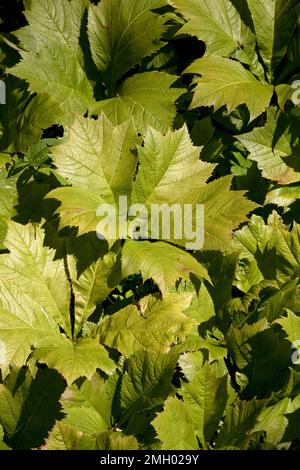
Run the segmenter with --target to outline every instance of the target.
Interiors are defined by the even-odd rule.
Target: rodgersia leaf
[[[233,112],[240,104],[246,104],[249,110],[251,121],[264,112],[270,103],[273,92],[273,86],[256,79],[252,73],[247,70],[238,62],[230,59],[214,56],[210,56],[195,60],[184,72],[201,76],[194,79],[195,88],[193,100],[191,106],[192,109],[200,106],[214,106],[216,111],[223,106],[226,106],[229,113]]]
[[[163,449],[172,448],[196,449],[198,448],[196,436],[198,437],[203,447],[206,448],[206,443],[210,441],[218,429],[220,421],[223,417],[227,403],[228,398],[227,385],[227,376],[222,377],[218,377],[216,370],[212,364],[206,363],[198,372],[196,376],[188,383],[182,385],[181,395],[183,400],[181,402],[176,398],[169,398],[165,405],[164,411],[158,415],[152,423],[158,433],[158,438],[163,442]],[[171,420],[171,426],[169,420]]]
[[[248,226],[235,233],[235,245],[240,251],[240,259],[243,262],[248,259],[247,265],[251,267],[252,279],[246,276],[241,265],[237,272],[237,284],[239,288],[243,290],[246,285],[250,283],[257,284],[265,279],[274,280],[278,281],[281,285],[298,276],[300,271],[300,229],[298,224],[295,224],[291,230],[289,226],[285,226],[279,216],[275,212],[269,217],[267,225],[261,217],[253,216]]]
[[[189,254],[171,245],[161,242],[151,243],[147,241],[135,242],[137,241],[127,240],[122,251],[123,276],[126,277],[137,272],[141,272],[144,280],[152,278],[157,284],[163,295],[165,295],[171,287],[175,285],[176,281],[180,278],[187,280],[189,279],[189,274],[192,273],[201,278],[209,279],[206,269]]]
[[[200,40],[205,42],[206,52],[206,56],[214,55],[224,57],[231,57],[249,66],[251,72],[261,80],[264,81],[264,70],[259,61],[256,49],[257,47],[251,16],[246,1],[218,0],[218,2],[214,2],[210,0],[169,0],[169,3],[185,18],[186,22],[179,30],[176,34],[177,36],[186,35],[195,36]]]
[[[143,57],[150,55],[156,51],[162,46],[161,37],[167,28],[166,24],[166,18],[152,11],[166,5],[166,0],[129,0],[120,2],[117,0],[104,0],[97,6],[90,5],[89,10],[89,14],[88,31],[92,55],[94,61],[98,69],[104,72],[104,78],[109,88],[113,90],[118,79],[126,72],[141,61]]]
[[[91,378],[96,369],[99,368],[109,374],[115,370],[115,364],[109,357],[107,352],[104,347],[99,344],[95,339],[85,338],[80,339],[75,343],[61,335],[55,337],[45,338],[38,344],[33,356],[38,362],[44,363],[60,372],[69,384],[73,383],[77,378],[82,377]]]
[[[267,0],[263,2],[258,2],[255,0],[248,0],[248,4],[252,15],[256,35],[259,47],[260,53],[268,69],[271,79],[274,71],[281,61],[285,54],[290,43],[294,29],[296,25],[299,13],[299,4],[298,0]]]
[[[93,91],[84,70],[81,50],[79,44],[79,39],[82,17],[87,4],[86,0],[64,0],[57,2],[49,0],[34,0],[29,3],[25,13],[29,25],[23,28],[16,33],[22,47],[19,51],[22,60],[8,71],[12,74],[29,82],[30,91],[38,93],[47,93],[57,104],[62,106],[66,113],[72,112],[85,113],[93,101]]]
[[[0,422],[4,429],[7,441],[11,447],[19,450],[38,447],[42,444],[49,430],[53,425],[56,419],[60,419],[60,407],[58,401],[65,387],[65,382],[61,376],[55,371],[51,370],[39,370],[33,378],[27,369],[13,369],[11,373],[0,386]]]
[[[70,256],[68,262],[75,300],[75,316],[74,335],[77,335],[81,330],[85,322],[94,311],[97,305],[104,301],[109,294],[118,284],[121,278],[121,267],[118,255],[111,251],[99,258],[86,268],[82,273],[78,273],[78,270],[75,265],[75,259]]]
[[[45,93],[41,93],[34,96],[27,91],[20,80],[10,77],[5,80],[6,94],[6,105],[0,107],[0,120],[3,126],[4,131],[0,143],[2,149],[8,152],[25,152],[29,146],[38,143],[42,136],[42,130],[60,122],[62,120],[63,110],[50,96]]]
[[[2,426],[0,424],[0,449],[1,451],[6,450],[10,450],[9,446],[8,446],[3,442],[4,434]]]
[[[137,174],[134,179],[137,160],[132,150],[138,139],[130,122],[115,127],[102,115],[98,121],[77,117],[72,125],[67,131],[67,136],[61,144],[53,148],[53,159],[59,173],[70,181],[74,187],[57,188],[46,196],[59,200],[61,204],[57,211],[61,216],[59,227],[74,226],[79,228],[79,234],[91,231],[96,231],[97,225],[102,218],[96,214],[98,206],[106,202],[117,207],[120,195],[128,197],[128,211],[130,201],[134,204],[141,204],[150,216],[153,206],[160,210],[160,204],[169,204],[170,232],[164,235],[165,228],[159,222],[156,233],[150,232],[153,239],[164,239],[180,245],[195,241],[197,245],[190,249],[202,249],[204,240],[206,249],[223,249],[230,241],[231,233],[245,218],[247,213],[254,209],[255,205],[246,199],[243,192],[230,191],[231,177],[225,177],[208,184],[205,183],[211,175],[214,166],[199,159],[200,148],[193,146],[186,127],[164,135],[152,128],[148,128],[143,147],[138,148],[139,165]],[[196,204],[204,204],[204,225],[199,226],[199,217],[195,218]],[[187,223],[182,219],[184,204],[189,204],[190,215]],[[181,223],[181,234],[176,235],[174,222],[179,216],[181,221],[176,223],[176,230]],[[188,239],[186,232],[188,227],[190,231]]]
[[[184,403],[175,397],[171,397],[166,400],[163,412],[159,414],[152,423],[157,432],[157,436],[162,442],[162,449],[197,450],[199,447],[194,427],[187,409]]]
[[[49,434],[43,447],[43,450],[54,450],[58,451],[67,450],[91,450],[95,449],[93,439],[89,436],[83,434],[77,427],[67,424],[62,421],[58,421],[53,428]]]
[[[128,306],[112,315],[104,317],[98,328],[98,332],[101,343],[118,350],[127,358],[140,350],[145,351],[159,351],[166,352],[170,350],[171,346],[186,338],[196,322],[187,316],[184,312],[189,306],[191,301],[191,294],[168,294],[162,301],[153,296],[146,297],[141,300],[138,307],[133,305]]]
[[[264,402],[256,400],[248,401],[249,402],[237,400],[237,401],[233,403],[227,413],[223,427],[219,435],[216,440],[216,447],[221,448],[225,446],[234,446],[243,449],[247,448],[259,416],[264,406]]]
[[[118,89],[114,97],[104,100],[96,102],[90,109],[90,114],[99,114],[103,111],[114,125],[120,124],[133,118],[136,127],[140,132],[144,133],[148,125],[162,132],[167,132],[172,126],[176,113],[175,102],[178,98],[185,90],[181,88],[171,87],[178,77],[162,72],[153,71],[151,72],[146,72],[131,76],[124,81]]]
[[[0,301],[5,309],[18,317],[20,328],[22,321],[33,325],[36,317],[36,322],[46,325],[50,328],[55,322],[59,325],[70,335],[71,329],[69,316],[70,286],[65,272],[63,260],[54,260],[55,251],[43,245],[44,241],[44,232],[41,228],[30,225],[23,226],[14,222],[9,222],[5,246],[10,252],[0,256],[0,274],[2,281],[0,285]]]
[[[73,123],[66,130],[66,136],[60,145],[56,146],[53,150],[53,160],[60,174],[71,183],[72,187],[57,188],[46,196],[58,200],[62,203],[57,212],[61,214],[60,227],[74,226],[79,228],[79,234],[96,231],[97,224],[101,218],[96,213],[98,207],[104,203],[112,204],[117,208],[119,195],[130,197],[132,182],[137,162],[133,152],[134,147],[139,140],[132,124],[128,122],[115,128],[105,116],[101,115],[97,121],[76,116]]]
[[[171,353],[167,354],[155,352],[139,351],[130,358],[127,362],[126,372],[123,376],[121,391],[121,406],[125,409],[128,416],[136,412],[153,408],[158,405],[162,404],[167,397],[173,390],[172,378],[177,359],[177,356]]]
[[[292,144],[292,140],[289,129],[289,122],[286,116],[282,115],[274,108],[269,108],[267,115],[267,121],[265,127],[258,127],[249,133],[238,136],[238,140],[243,144],[250,153],[249,158],[257,162],[258,168],[262,171],[262,175],[266,178],[281,184],[288,184],[300,181],[299,151],[299,147]]]
[[[188,224],[194,234],[200,235],[204,230],[204,249],[223,249],[230,242],[232,231],[244,220],[247,213],[254,209],[254,204],[246,199],[243,192],[230,191],[231,177],[221,178],[210,183],[206,183],[212,173],[214,166],[199,159],[200,148],[193,146],[186,127],[185,126],[179,130],[172,132],[168,132],[165,136],[152,129],[148,129],[143,147],[139,149],[139,170],[133,186],[133,202],[144,204],[150,209],[154,205],[169,204],[171,225],[177,220],[176,227],[181,223],[176,217],[180,216],[184,204],[191,204],[191,220]],[[176,244],[183,245],[189,241],[185,235],[176,237],[174,231],[169,235],[164,237],[162,227],[160,227],[160,236]],[[195,217],[195,210],[196,204],[203,205],[204,211],[204,222],[199,228],[199,222]],[[203,248],[203,242],[200,247],[195,246],[195,250]],[[186,231],[186,226],[182,229],[182,234]]]

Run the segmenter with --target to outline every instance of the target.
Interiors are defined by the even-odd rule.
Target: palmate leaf
[[[29,355],[31,354],[32,348],[39,340],[58,334],[58,327],[55,323],[50,321],[43,313],[37,305],[34,311],[31,303],[31,311],[21,306],[19,307],[18,314],[13,314],[1,308],[0,309],[0,335],[1,353],[0,364],[3,374],[9,373],[9,366],[22,367],[26,362]]]
[[[207,362],[196,376],[190,382],[183,385],[182,390],[183,400],[194,427],[196,433],[200,441],[204,447],[213,437],[223,416],[227,404],[228,398],[227,381],[229,376],[218,377],[217,372],[212,365]]]
[[[256,128],[249,133],[237,136],[238,139],[250,153],[249,158],[257,162],[258,168],[262,171],[262,175],[266,178],[281,184],[288,184],[300,181],[299,146],[293,146],[289,128],[289,121],[287,117],[277,112],[276,108],[271,107],[267,113],[267,121],[265,126]]]
[[[110,431],[97,433],[92,436],[84,433],[76,426],[67,424],[65,421],[60,421],[55,424],[49,435],[43,448],[43,450],[137,450],[139,446],[138,442],[134,436],[129,436],[125,435],[119,431],[118,432]]]
[[[15,449],[25,449],[37,447],[42,444],[44,439],[47,435],[48,429],[52,427],[56,419],[60,419],[60,407],[58,401],[65,387],[65,382],[56,371],[50,370],[39,370],[33,379],[28,370],[22,369],[13,369],[9,376],[0,387],[0,421],[5,432],[7,442]]]
[[[191,418],[184,403],[175,397],[169,397],[165,403],[163,412],[159,414],[152,423],[157,433],[157,436],[162,443],[162,449],[168,450],[170,449],[177,450],[198,450],[199,446]]]
[[[263,71],[258,61],[258,58],[255,50],[256,46],[256,40],[255,35],[251,29],[251,19],[249,22],[247,6],[239,4],[239,12],[236,8],[235,3],[228,0],[219,0],[217,3],[210,0],[169,0],[170,4],[175,7],[178,12],[188,21],[177,33],[177,35],[187,34],[194,36],[205,42],[207,55],[215,55],[228,57],[233,56],[242,62],[249,65],[254,73],[263,79]]]
[[[63,115],[63,110],[50,96],[45,93],[41,93],[34,96],[28,92],[20,81],[10,76],[5,80],[6,92],[6,106],[0,106],[0,121],[3,126],[3,135],[0,141],[1,148],[8,152],[25,152],[29,146],[38,143],[42,136],[42,130],[47,128],[54,124],[61,122]]]
[[[86,0],[64,0],[55,3],[50,0],[32,0],[27,6],[25,13],[29,25],[15,33],[20,41],[22,49],[19,50],[21,57],[21,62],[9,69],[10,73],[28,82],[30,91],[38,93],[47,93],[67,113],[72,112],[85,113],[94,100],[92,87],[88,80],[83,67],[82,53],[79,44],[79,38],[82,18],[87,4]]]
[[[65,272],[63,260],[54,260],[55,251],[44,246],[44,232],[41,228],[30,225],[23,226],[11,221],[8,225],[8,232],[4,245],[10,252],[0,256],[0,274],[1,278],[0,291],[0,301],[5,309],[18,317],[26,323],[33,324],[37,315],[41,317],[40,321],[46,326],[47,322],[51,325],[55,322],[63,328],[67,334],[71,334],[71,328],[69,314],[70,292],[70,286]]]
[[[42,446],[42,450],[54,450],[58,451],[67,450],[91,450],[94,448],[94,444],[93,439],[89,436],[83,434],[79,429],[74,426],[66,424],[62,421],[58,421],[53,428],[49,434],[46,440],[44,445]]]
[[[213,2],[209,0],[169,0],[170,4],[175,7],[177,11],[187,19],[187,23],[181,28],[177,34],[187,34],[195,36],[206,43],[207,49],[207,54],[214,54],[228,56],[232,54],[238,47],[238,38],[241,20],[239,15],[233,4],[228,0],[221,0],[218,2]]]
[[[175,285],[176,281],[180,278],[188,280],[191,272],[200,278],[210,279],[206,270],[192,255],[163,242],[158,242],[152,243],[145,241],[136,242],[131,240],[127,240],[122,251],[122,270],[124,278],[141,271],[144,281],[152,278],[156,283],[164,296],[171,287]]]
[[[143,57],[150,55],[155,52],[162,46],[161,37],[167,29],[165,17],[151,11],[166,6],[167,0],[129,0],[120,2],[117,0],[104,0],[97,6],[89,5],[88,33],[90,42],[92,57],[98,69],[104,72],[103,76],[109,88],[113,90],[118,79],[126,72],[141,61]]]
[[[232,232],[245,218],[246,214],[254,208],[254,204],[246,199],[243,192],[230,191],[231,177],[224,177],[210,183],[206,184],[213,170],[214,166],[199,159],[200,148],[193,146],[185,126],[176,132],[168,132],[165,136],[152,129],[148,130],[145,139],[144,147],[139,149],[139,171],[133,185],[133,202],[144,204],[150,208],[150,204],[169,204],[170,208],[175,204],[192,204],[193,209],[192,224],[193,230],[197,233],[204,229],[204,249],[212,249],[223,250],[230,241]],[[204,204],[204,226],[197,227],[194,215],[195,204]],[[171,228],[177,215],[179,208],[174,207],[170,214]],[[187,241],[184,235],[180,241],[171,234],[172,243],[184,245]]]
[[[187,68],[184,73],[200,75],[202,76],[195,78],[193,82],[196,86],[194,93],[193,100],[190,106],[191,109],[201,106],[214,106],[216,111],[223,106],[226,106],[229,113],[233,112],[240,104],[246,104],[250,114],[250,120],[254,119],[264,112],[270,103],[273,92],[273,86],[256,79],[252,73],[247,70],[238,62],[230,59],[214,56],[209,56],[201,59],[198,59]]]
[[[294,29],[296,25],[300,9],[298,0],[267,0],[263,2],[258,2],[255,0],[248,0],[248,4],[251,12],[260,53],[269,72],[271,79],[274,71],[281,61],[285,54],[290,43]]]
[[[180,393],[184,401],[180,401],[176,398],[169,398],[165,404],[164,411],[159,414],[152,423],[158,434],[158,438],[163,442],[163,449],[198,449],[198,438],[202,446],[206,449],[206,444],[210,441],[218,429],[220,421],[223,417],[228,400],[227,381],[227,376],[222,377],[218,377],[216,368],[207,362],[197,373],[189,383],[184,383]]]
[[[196,322],[183,313],[189,307],[191,299],[191,294],[167,294],[162,301],[153,296],[149,296],[144,298],[139,302],[139,306],[130,305],[112,315],[104,317],[99,326],[97,331],[101,343],[118,350],[127,358],[140,350],[156,352],[160,351],[165,352],[170,350],[171,346],[185,339],[188,335]]]
[[[121,404],[126,412],[126,416],[129,416],[136,412],[142,411],[153,408],[163,403],[164,401],[173,390],[172,378],[177,360],[177,355],[170,353],[167,354],[158,352],[139,351],[128,359],[127,364],[126,371],[123,376],[121,391]]]
[[[147,205],[158,203],[177,203],[193,202],[197,197],[197,190],[198,186],[203,186],[211,175],[215,165],[200,160],[199,156],[201,148],[193,146],[186,125],[180,129],[173,132],[169,131],[165,136],[161,133],[149,127],[146,133],[143,147],[139,147],[139,170],[133,185],[133,203],[142,203]]]
[[[292,311],[287,309],[287,316],[278,319],[274,322],[280,324],[287,336],[287,339],[292,343],[299,341],[300,337],[300,320],[299,316],[295,315]]]
[[[289,375],[289,369],[292,352],[288,341],[283,341],[281,336],[271,328],[266,328],[264,320],[252,325],[245,324],[241,329],[236,327],[232,327],[229,332],[227,338],[228,349],[238,367],[248,378],[249,382],[242,394],[247,399],[256,398],[267,398],[273,393],[279,392],[283,387],[287,380]]]
[[[252,265],[253,278],[257,284],[264,279],[276,280],[281,284],[288,282],[299,275],[300,237],[300,229],[298,224],[295,224],[291,230],[289,226],[285,226],[279,216],[274,212],[268,219],[267,225],[262,218],[257,216],[253,216],[248,226],[235,233],[235,245],[240,251],[240,260],[249,260],[248,265]],[[242,268],[238,268],[238,287],[244,290],[243,285],[249,283]]]
[[[109,375],[115,370],[115,363],[109,358],[108,353],[96,340],[89,338],[82,338],[75,342],[61,336],[45,338],[39,343],[37,343],[33,356],[38,362],[47,364],[49,368],[53,368],[60,372],[69,384],[73,383],[76,379],[83,376],[89,378],[91,378],[96,369],[99,368]]]
[[[113,412],[115,395],[119,378],[118,372],[116,372],[106,380],[105,380],[96,372],[89,381],[87,378],[79,387],[75,384],[67,388],[60,399],[65,416],[69,414],[70,410],[81,408],[84,416],[84,412],[87,408],[92,409],[99,415],[98,419],[106,429],[110,428],[113,420],[112,416]]]
[[[60,325],[71,338],[72,331],[69,307],[71,295],[69,282],[65,271],[64,262],[60,260],[53,261],[54,252],[43,245],[44,233],[39,227],[35,229],[31,226],[22,226],[10,221],[8,234],[5,245],[11,252],[0,256],[0,270],[2,281],[0,288],[0,300],[3,306],[0,313],[1,366],[3,374],[7,374],[10,366],[23,367],[34,346],[33,358],[56,369],[71,383],[80,376],[90,377],[98,367],[107,373],[111,373],[115,368],[114,362],[110,359],[106,350],[96,340],[85,338],[74,342],[61,334],[58,327]],[[77,333],[87,315],[91,313],[90,309],[100,293],[93,297],[92,290],[86,296],[86,290],[79,280],[74,290],[78,300],[74,311],[79,317],[75,323]],[[83,276],[88,274],[84,272]]]
[[[230,446],[236,447],[242,449],[247,449],[248,446],[251,439],[251,435],[254,431],[259,416],[264,406],[264,401],[254,400],[248,402],[237,400],[230,407],[227,413],[224,424],[219,435],[216,440],[216,448],[220,448]]]
[[[162,72],[152,71],[154,72],[146,72],[131,76],[124,81],[117,90],[114,97],[104,100],[96,102],[90,109],[90,114],[98,115],[103,111],[114,125],[120,124],[133,118],[136,127],[140,132],[144,133],[147,127],[150,126],[162,132],[167,132],[171,127],[176,114],[175,102],[178,98],[185,90],[171,87],[178,77]]]
[[[70,181],[74,187],[57,188],[48,194],[46,198],[54,198],[62,202],[56,212],[61,213],[60,227],[71,226],[79,227],[79,234],[91,231],[96,231],[97,225],[102,218],[96,214],[97,207],[104,201],[117,206],[119,195],[128,196],[129,202],[145,205],[151,216],[152,204],[169,204],[171,233],[167,236],[162,236],[162,227],[158,226],[160,233],[151,238],[162,238],[180,245],[194,240],[186,240],[185,236],[175,238],[172,229],[176,217],[181,216],[183,204],[192,204],[191,220],[194,235],[204,228],[205,249],[224,249],[230,242],[232,232],[246,218],[246,214],[255,208],[255,204],[246,199],[243,192],[230,191],[231,177],[225,177],[208,184],[206,182],[212,173],[214,166],[199,159],[200,149],[193,146],[186,127],[174,132],[169,131],[165,136],[153,129],[148,128],[143,147],[138,147],[139,168],[133,182],[137,161],[131,150],[138,140],[132,125],[127,123],[114,128],[102,114],[98,121],[77,117],[74,123],[68,130],[67,137],[61,144],[53,148],[53,159],[59,173]],[[197,227],[194,212],[196,204],[204,204],[204,227]]]
[[[67,134],[62,143],[53,149],[53,160],[60,174],[72,184],[73,188],[59,188],[49,193],[47,198],[55,198],[61,201],[63,205],[57,210],[65,216],[60,219],[61,227],[70,226],[78,226],[80,234],[96,230],[97,223],[101,218],[96,216],[96,211],[99,205],[104,202],[117,206],[119,195],[130,196],[132,182],[136,166],[136,158],[132,151],[138,140],[136,132],[131,123],[126,123],[114,128],[105,116],[101,115],[100,120],[87,119],[76,116],[71,126],[66,128]]]

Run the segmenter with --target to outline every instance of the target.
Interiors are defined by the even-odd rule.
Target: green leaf
[[[287,339],[292,343],[294,343],[300,340],[300,318],[291,311],[287,309],[287,316],[283,317],[280,318],[275,321],[275,323],[280,324],[287,336]]]
[[[9,366],[22,367],[26,362],[28,357],[31,353],[32,347],[40,340],[59,333],[58,326],[45,315],[37,305],[35,310],[30,310],[20,307],[16,315],[0,308],[0,340],[1,350],[0,365],[4,374],[9,373]]]
[[[74,0],[70,2],[66,0],[54,3],[50,0],[32,0],[27,6],[25,14],[29,25],[15,33],[21,42],[22,49],[18,49],[22,59],[18,64],[9,69],[9,73],[27,81],[31,92],[40,93],[47,93],[58,105],[62,105],[66,113],[77,112],[83,115],[93,102],[93,90],[84,71],[79,43],[79,38],[82,19],[86,5],[86,0]]]
[[[132,118],[137,129],[140,133],[145,133],[148,125],[162,132],[167,132],[172,126],[176,113],[175,102],[185,90],[181,88],[174,88],[170,86],[179,78],[164,72],[152,71],[138,74],[132,76],[123,81],[113,97],[95,103],[90,109],[90,114],[99,115],[102,111],[114,125],[122,124]]]
[[[6,450],[11,450],[10,447],[9,447],[5,444],[3,440],[4,438],[4,434],[2,426],[0,424],[0,449],[1,451]]]
[[[24,374],[22,370],[12,369],[11,373],[0,385],[0,422],[8,439],[12,438],[16,431],[24,403],[28,394],[28,390],[31,382],[31,378],[29,373]]]
[[[98,330],[100,338],[100,342],[119,351],[126,357],[130,356],[135,353],[141,350],[140,354],[143,355],[142,351],[164,352],[168,352],[173,344],[176,344],[185,339],[195,323],[192,319],[188,318],[184,313],[190,304],[191,298],[190,294],[167,294],[163,301],[151,296],[141,299],[138,306],[131,305],[126,307],[118,312],[104,318],[100,324]]]
[[[275,204],[281,207],[288,207],[299,199],[300,199],[300,187],[298,186],[293,186],[289,187],[281,187],[268,192],[266,199],[266,204]]]
[[[216,371],[212,365],[206,362],[195,377],[188,383],[182,384],[182,396],[187,410],[201,444],[205,447],[206,443],[210,442],[214,435],[223,416],[227,403],[228,397],[227,382],[228,376],[218,377]]]
[[[176,282],[180,278],[188,280],[191,273],[200,278],[209,279],[206,269],[191,255],[175,247],[162,242],[151,243],[146,241],[137,241],[127,240],[122,251],[122,266],[123,278],[141,271],[144,280],[153,279],[156,283],[164,296]]]
[[[68,425],[76,427],[81,433],[88,435],[92,435],[96,433],[106,431],[108,427],[106,423],[98,412],[93,408],[72,407],[67,411],[66,415],[63,419],[62,422]]]
[[[170,4],[175,7],[177,11],[187,19],[187,23],[177,32],[177,35],[186,34],[192,35],[205,42],[206,46],[206,53],[223,56],[229,56],[243,45],[242,37],[241,33],[246,27],[242,21],[240,16],[234,5],[228,0],[220,0],[216,3],[208,0],[170,0]]]
[[[241,261],[249,260],[254,274],[254,278],[253,285],[259,283],[264,279],[277,280],[280,284],[288,282],[299,274],[300,237],[299,225],[295,224],[292,228],[284,225],[278,214],[274,212],[268,219],[267,225],[262,218],[257,216],[253,216],[249,224],[241,230],[235,234],[235,245],[241,250],[240,255]],[[247,273],[240,269],[238,271],[238,284],[239,288],[243,287],[249,280]]]
[[[73,383],[77,378],[82,377],[91,378],[97,367],[108,374],[112,374],[116,367],[114,362],[110,359],[107,352],[104,347],[99,344],[96,340],[89,338],[83,338],[75,342],[65,338],[62,336],[58,337],[46,338],[36,345],[36,349],[32,355],[38,362],[47,364],[49,368],[54,368],[65,378],[68,384]]]
[[[202,106],[214,106],[215,110],[219,110],[222,106],[226,106],[229,114],[242,104],[246,104],[250,114],[250,121],[262,114],[269,105],[273,92],[273,87],[258,80],[238,62],[230,59],[214,56],[209,56],[197,60],[185,70],[185,74],[194,74],[202,76],[195,78],[193,82],[196,86],[194,90],[194,94],[192,103],[190,107],[192,109]]]
[[[134,436],[129,436],[124,434],[119,431],[115,432],[113,431],[109,431],[104,433],[99,433],[96,437],[96,446],[97,450],[111,450],[118,451],[139,450],[139,444],[137,440]]]
[[[74,426],[69,425],[62,421],[56,423],[54,427],[49,434],[46,440],[45,445],[41,448],[44,450],[55,450],[59,451],[66,450],[91,450],[95,449],[95,445],[93,441],[92,437],[84,435],[81,431]]]
[[[254,430],[257,431],[262,431],[266,432],[266,439],[273,447],[277,445],[281,441],[283,437],[288,424],[288,419],[283,415],[288,411],[288,407],[290,400],[289,398],[285,398],[274,405],[273,406],[269,406],[263,409],[258,418],[258,422]]]
[[[163,412],[159,413],[152,423],[157,432],[157,436],[163,444],[161,449],[170,450],[198,450],[199,447],[192,421],[183,402],[174,397],[169,397],[165,403]]]
[[[152,11],[166,5],[166,0],[129,0],[120,3],[118,0],[104,0],[97,6],[89,5],[89,11],[88,32],[92,56],[95,63],[98,69],[104,72],[103,77],[112,91],[118,79],[126,72],[141,61],[143,57],[148,56],[160,49],[163,45],[161,38],[168,26],[165,26],[166,18]]]
[[[163,403],[173,389],[172,378],[177,360],[177,356],[171,353],[167,354],[156,352],[139,351],[130,358],[127,362],[126,371],[123,376],[121,391],[121,405],[126,411],[126,416],[130,416],[134,413],[153,408]]]
[[[75,317],[74,334],[77,335],[80,331],[84,323],[96,309],[96,306],[100,304],[118,284],[121,278],[121,267],[118,259],[118,255],[111,251],[94,262],[81,273],[78,276],[78,270],[75,265],[75,258],[68,257],[68,263],[70,271],[73,291],[75,298]]]
[[[241,449],[247,449],[249,443],[256,424],[260,413],[264,406],[264,401],[253,400],[248,402],[237,400],[230,407],[227,413],[224,424],[219,435],[216,440],[216,447],[219,448],[230,446],[237,447]]]
[[[256,127],[253,131],[236,137],[250,153],[249,158],[257,162],[258,167],[262,172],[263,177],[275,181],[280,184],[288,184],[300,181],[300,167],[298,163],[299,157],[299,150],[296,146],[294,149],[291,143],[291,138],[287,129],[288,119],[283,115],[278,114],[276,108],[269,108],[267,115],[267,121],[265,127]]]
[[[60,418],[60,412],[59,399],[65,387],[65,382],[56,371],[50,370],[40,370],[30,384],[26,398],[22,407],[22,411],[19,418],[17,428],[11,441],[14,448],[19,449],[28,449],[40,446],[43,442],[46,436],[48,431],[53,425],[56,419]]]
[[[23,87],[20,81],[12,77],[5,79],[6,93],[6,106],[0,106],[0,121],[4,129],[3,135],[0,142],[1,148],[9,152],[25,152],[29,146],[39,142],[42,136],[42,130],[50,127],[51,125],[61,123],[63,115],[63,109],[48,95],[42,92],[38,95],[32,95]]]
[[[239,330],[235,327],[231,327],[227,340],[229,350],[237,364],[238,368],[248,377],[249,383],[243,392],[244,398],[268,398],[272,392],[277,392],[282,389],[288,377],[292,352],[289,343],[283,340],[281,336],[272,329],[266,327],[264,321],[252,325],[247,324]]]
[[[243,197],[243,192],[230,191],[231,177],[224,177],[207,184],[206,183],[213,170],[213,165],[199,160],[199,148],[193,146],[186,127],[174,132],[168,132],[165,136],[152,129],[148,129],[143,147],[139,149],[139,171],[133,186],[133,202],[144,204],[151,210],[151,205],[158,205],[169,204],[168,211],[170,215],[170,227],[182,228],[182,239],[174,236],[174,230],[165,236],[161,226],[159,236],[176,244],[183,245],[192,242],[183,235],[188,224],[185,220],[182,227],[182,219],[177,218],[182,216],[182,204],[192,204],[191,217],[191,227],[195,237],[192,241],[196,241],[199,250],[202,240],[201,234],[204,230],[204,249],[224,250],[225,246],[231,242],[232,231],[244,220],[247,213],[254,209],[254,204]],[[200,227],[195,214],[196,204],[204,204],[204,223]]]
[[[119,377],[117,372],[112,375],[105,381],[97,372],[91,377],[90,381],[86,379],[78,388],[75,384],[67,388],[62,396],[60,401],[63,406],[63,410],[66,415],[70,414],[70,410],[74,408],[77,410],[81,408],[81,415],[84,415],[86,409],[93,409],[99,416],[98,421],[100,421],[105,428],[111,427],[113,419],[115,393]]]
[[[266,0],[263,2],[258,2],[255,0],[248,0],[248,4],[252,15],[256,35],[259,47],[260,54],[268,70],[271,78],[274,71],[281,61],[285,54],[292,37],[293,32],[296,25],[300,10],[298,0]]]
[[[97,226],[101,219],[101,217],[97,216],[97,209],[103,204],[105,204],[105,200],[92,192],[82,188],[70,187],[60,187],[51,191],[46,195],[45,199],[56,199],[60,204],[56,211],[60,218],[59,228],[62,229],[66,227],[77,227],[78,231],[77,232],[78,236],[92,232],[96,232]]]
[[[67,334],[71,334],[71,327],[69,315],[70,291],[70,286],[65,271],[63,259],[54,260],[55,251],[44,246],[44,231],[40,228],[29,224],[24,226],[11,221],[8,225],[8,231],[4,247],[11,251],[0,256],[0,274],[2,281],[0,287],[0,301],[5,309],[18,317],[26,323],[32,324],[35,314],[40,317],[36,324],[53,324],[53,320],[63,328]]]
[[[186,125],[179,130],[172,132],[169,131],[165,136],[153,129],[148,128],[145,138],[144,146],[139,148],[139,160],[140,162],[139,171],[134,183],[133,192],[133,202],[142,203],[147,205],[159,203],[193,202],[197,197],[197,187],[205,185],[214,168],[212,164],[199,160],[200,148],[192,145]]]
[[[74,187],[78,188],[77,194],[83,189],[83,202],[87,196],[87,192],[91,192],[90,199],[97,197],[103,199],[108,203],[114,204],[117,200],[118,195],[129,195],[136,165],[136,160],[131,150],[137,142],[137,135],[132,125],[128,123],[115,127],[102,115],[97,121],[75,116],[72,124],[66,127],[66,135],[60,145],[53,148],[53,160],[58,170],[59,174],[70,181]]]

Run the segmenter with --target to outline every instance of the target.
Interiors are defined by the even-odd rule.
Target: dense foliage
[[[1,4],[1,77],[6,89],[6,103],[0,106],[0,449],[300,449],[300,371],[296,348],[300,343],[300,160],[300,0],[16,0]],[[185,249],[185,240],[161,234],[160,239],[99,239],[95,231],[101,218],[96,209],[104,202],[117,206],[121,194],[134,204],[182,204],[204,204],[204,247],[192,252]]]

